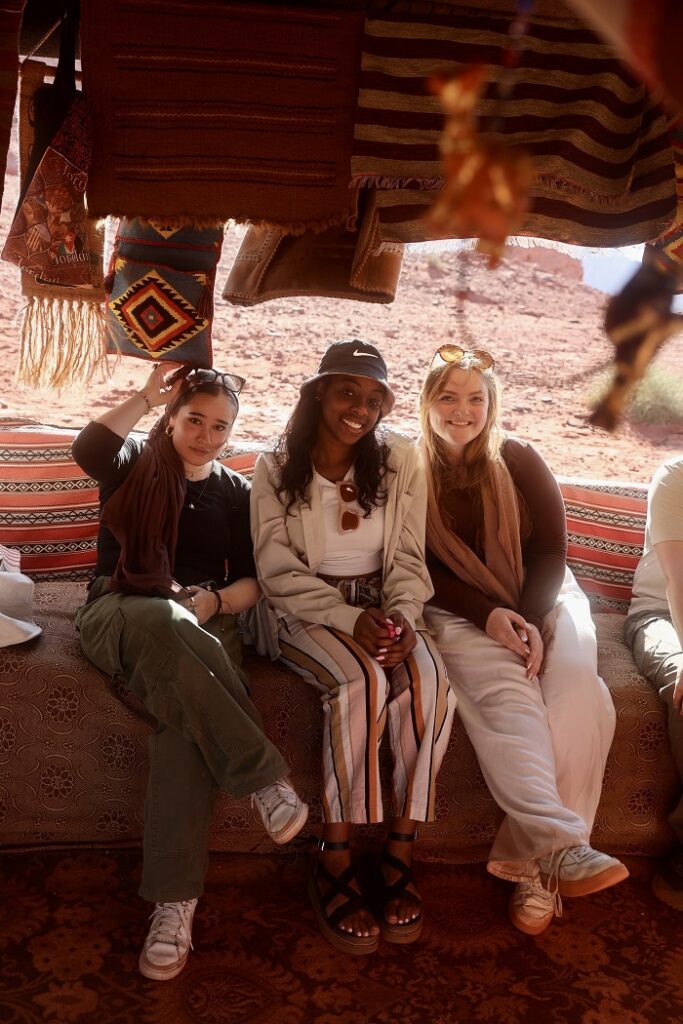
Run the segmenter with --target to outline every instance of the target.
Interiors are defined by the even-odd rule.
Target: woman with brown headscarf
[[[306,822],[307,810],[286,780],[287,764],[262,732],[260,719],[247,694],[236,616],[259,600],[249,527],[249,483],[216,460],[230,435],[238,409],[238,394],[245,381],[232,374],[167,365],[154,369],[141,391],[86,426],[73,445],[74,459],[100,483],[101,510],[96,576],[77,618],[84,653],[102,672],[121,679],[158,721],[157,731],[150,739],[150,772],[145,812],[143,875],[139,894],[156,904],[139,965],[144,976],[159,980],[174,978],[184,967],[190,947],[192,921],[207,866],[207,835],[213,803],[218,787],[238,797],[252,794],[269,835],[279,844],[293,838]],[[165,410],[145,441],[130,434],[144,413],[165,405]]]

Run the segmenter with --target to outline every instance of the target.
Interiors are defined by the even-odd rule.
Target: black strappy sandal
[[[366,955],[377,951],[380,935],[359,936],[339,928],[339,921],[360,910],[368,910],[365,900],[360,894],[351,888],[350,884],[354,877],[354,868],[350,865],[338,876],[334,875],[318,860],[308,885],[308,892],[322,935],[338,950],[354,955]],[[341,851],[349,849],[349,842],[331,842],[319,840],[319,850]],[[329,913],[327,907],[339,895],[346,897],[346,901]],[[321,892],[318,881],[321,877],[328,886],[324,896]]]
[[[399,873],[398,879],[390,884],[382,883],[382,914],[379,921],[382,936],[386,941],[398,944],[408,944],[417,940],[421,934],[424,921],[421,909],[422,903],[420,897],[408,891],[407,886],[414,882],[412,868],[385,850],[381,853],[380,864],[388,865]],[[388,922],[385,917],[387,902],[396,899],[402,899],[420,908],[419,916],[404,924]],[[417,838],[417,832],[406,834],[391,831],[388,838],[393,841],[412,842]]]

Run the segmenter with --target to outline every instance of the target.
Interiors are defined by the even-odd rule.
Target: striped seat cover
[[[89,577],[95,565],[95,550],[98,522],[98,490],[96,482],[86,476],[73,461],[69,452],[77,430],[36,424],[28,421],[0,419],[0,543],[21,549],[23,571],[35,579],[82,581]],[[559,477],[567,512],[568,542],[568,563],[596,610],[625,611],[629,603],[634,570],[642,551],[648,489],[645,484],[611,483]],[[253,447],[232,451],[224,464],[250,477],[259,449]]]

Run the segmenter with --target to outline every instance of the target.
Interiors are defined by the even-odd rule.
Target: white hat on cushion
[[[41,628],[32,621],[34,583],[30,578],[18,572],[0,572],[0,648],[25,642],[34,638],[42,632]]]

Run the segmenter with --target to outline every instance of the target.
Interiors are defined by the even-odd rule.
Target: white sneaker
[[[170,980],[179,974],[185,966],[192,945],[191,934],[193,918],[198,901],[197,898],[178,902],[157,903],[151,917],[151,924],[139,960],[139,969],[143,976],[156,980]]]
[[[252,794],[252,804],[257,807],[265,828],[273,841],[278,844],[286,843],[296,836],[306,823],[308,815],[308,805],[301,800],[287,779],[283,778],[259,790]]]
[[[552,921],[554,916],[562,917],[562,903],[558,892],[552,893],[545,888],[540,879],[533,881],[524,881],[516,884],[509,903],[509,916],[514,926],[519,930],[530,935],[542,934]]]
[[[561,895],[570,897],[586,895],[597,892],[620,882],[629,877],[629,872],[625,865],[617,859],[595,850],[588,845],[584,844],[557,851],[547,858],[539,858],[538,862],[543,883],[552,891],[556,889]]]

